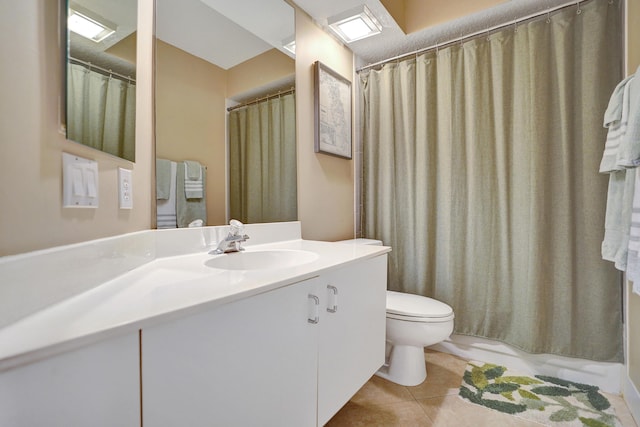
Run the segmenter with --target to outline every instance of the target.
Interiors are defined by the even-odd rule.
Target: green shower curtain
[[[380,239],[394,248],[390,257],[389,288],[434,297],[452,305],[455,311],[455,333],[496,339],[529,352],[546,353],[604,361],[622,361],[621,276],[600,257],[608,177],[597,174],[606,134],[601,124],[610,94],[621,77],[621,1],[594,0],[580,4],[581,14],[574,5],[552,15],[434,51],[360,75],[362,99],[363,169],[363,229],[366,237]]]
[[[297,220],[297,188],[295,106],[295,94],[287,94],[253,104],[229,112],[229,191],[230,217],[248,223],[259,223]]]
[[[82,65],[76,64],[69,64],[68,68],[67,105],[67,138],[72,140],[131,161],[135,161],[135,84],[95,72]]]

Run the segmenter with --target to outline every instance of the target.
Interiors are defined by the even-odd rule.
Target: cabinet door
[[[345,404],[384,363],[386,307],[386,289],[387,255],[377,257],[354,264],[321,276],[323,289],[319,292],[322,298],[324,312],[319,325],[320,329],[318,379],[318,425],[323,425]]]
[[[317,327],[308,322],[309,313],[308,295],[317,278],[307,281],[211,309],[211,310],[142,331],[142,345],[143,420],[145,427],[170,426],[316,426]]]
[[[49,426],[140,426],[139,347],[138,332],[95,344],[62,354],[34,363],[0,373],[0,425],[16,427]]]

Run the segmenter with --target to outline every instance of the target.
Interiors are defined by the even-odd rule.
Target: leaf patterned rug
[[[621,427],[620,422],[607,398],[600,393],[598,387],[564,380],[558,378],[538,375],[530,377],[513,372],[502,366],[480,362],[469,362],[465,371],[459,393],[460,398],[476,404],[525,419],[537,422],[543,425],[559,427],[579,426],[594,427]]]

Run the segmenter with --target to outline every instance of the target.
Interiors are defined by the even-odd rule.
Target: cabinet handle
[[[308,322],[312,324],[317,324],[319,321],[319,312],[320,300],[317,296],[310,294],[309,293],[308,298],[312,303],[313,304],[309,307],[310,315],[308,318]]]
[[[332,313],[336,313],[338,309],[337,301],[338,289],[334,286],[330,285],[326,285],[329,292],[329,303],[327,309],[328,312]]]

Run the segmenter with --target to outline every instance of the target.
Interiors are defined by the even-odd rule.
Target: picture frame
[[[321,153],[352,160],[352,101],[351,82],[319,61],[315,61],[314,66],[314,127],[314,149],[315,153]]]

